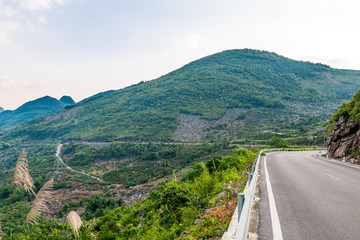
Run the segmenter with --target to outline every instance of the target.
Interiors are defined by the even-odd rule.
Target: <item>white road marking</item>
[[[270,210],[271,219],[272,223],[273,239],[276,240],[283,240],[282,232],[277,210],[276,207],[274,196],[272,190],[271,184],[267,168],[266,159],[266,155],[264,159],[265,175],[266,181],[268,194]]]
[[[351,163],[345,162],[341,162],[338,160],[328,158],[330,159],[328,159],[321,156],[316,155],[312,155],[312,157],[313,157],[320,160],[327,162],[329,162],[345,166],[353,168],[360,169],[360,166],[358,165],[353,164]]]

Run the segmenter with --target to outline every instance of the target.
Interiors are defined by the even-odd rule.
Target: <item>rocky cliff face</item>
[[[360,127],[359,123],[356,119],[352,119],[346,120],[342,115],[334,124],[334,129],[330,135],[327,141],[327,145],[328,151],[330,157],[338,158],[342,157],[345,152],[346,157],[356,154],[354,150],[360,148]]]

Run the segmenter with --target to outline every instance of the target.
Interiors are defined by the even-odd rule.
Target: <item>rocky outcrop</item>
[[[354,150],[360,148],[360,126],[358,120],[354,119],[350,119],[346,120],[342,115],[334,124],[334,128],[327,141],[327,145],[328,151],[330,157],[338,158],[342,157],[344,153],[347,157],[351,154],[355,154]],[[349,150],[352,149],[352,152]]]
[[[246,121],[242,119],[238,119],[239,115],[246,113],[248,111],[244,108],[235,108],[233,109],[227,109],[226,113],[218,120],[207,120],[202,118],[198,115],[184,114],[180,114],[179,119],[179,123],[176,130],[173,134],[173,140],[180,142],[199,142],[203,141],[207,136],[213,132],[214,128],[220,131],[225,135],[230,135],[226,133],[233,132],[236,130],[242,129]],[[221,140],[225,140],[226,139],[218,138]]]

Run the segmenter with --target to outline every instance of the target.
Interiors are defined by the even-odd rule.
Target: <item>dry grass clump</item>
[[[10,239],[13,239],[13,208],[14,194],[14,190],[15,186],[18,186],[23,189],[27,192],[35,195],[34,188],[35,188],[32,177],[30,176],[28,166],[28,162],[26,158],[26,156],[25,149],[23,149],[19,155],[16,164],[13,177],[12,186],[11,210]],[[26,207],[26,201],[25,203],[25,209]]]
[[[38,222],[36,222],[36,217],[45,211],[48,211],[47,200],[52,199],[53,195],[51,191],[49,190],[52,190],[54,185],[54,179],[50,179],[49,181],[45,183],[36,196],[35,200],[34,200],[32,208],[25,220],[25,224],[26,223],[34,225]]]
[[[28,164],[26,157],[25,149],[23,149],[19,155],[16,164],[12,183],[14,187],[14,185],[16,185],[22,188],[27,192],[35,195],[35,193],[33,189],[35,188],[34,185],[33,180],[29,173]]]
[[[67,216],[67,220],[69,224],[72,229],[76,239],[77,238],[78,238],[80,234],[79,233],[80,228],[82,224],[82,221],[79,215],[74,211],[70,211]]]
[[[1,240],[3,235],[5,234],[2,232],[1,225],[0,226],[0,240]]]

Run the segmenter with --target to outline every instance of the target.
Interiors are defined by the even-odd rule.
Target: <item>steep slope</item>
[[[343,156],[344,153],[347,158],[349,156],[358,158],[360,153],[359,151],[360,147],[360,91],[358,91],[349,102],[344,102],[339,108],[332,118],[329,127],[330,133],[329,137],[327,141],[328,152],[331,157],[339,158]]]
[[[60,101],[67,105],[71,105],[76,103],[75,102],[70,96],[62,96],[60,99]]]
[[[65,107],[64,103],[54,98],[47,96],[40,98],[33,101],[28,102],[24,104],[15,110],[13,111],[7,110],[1,113],[0,114],[0,127],[6,127],[16,125],[16,124],[26,122],[37,117],[41,116],[61,110]]]
[[[262,132],[278,130],[279,126],[299,124],[308,125],[307,121],[319,122],[329,116],[329,111],[333,111],[338,103],[350,97],[360,86],[360,72],[356,71],[332,69],[326,65],[295,61],[269,52],[244,49],[224,51],[190,63],[179,69],[152,81],[140,83],[120,90],[69,106],[65,110],[30,122],[6,134],[6,138],[19,137],[34,139],[72,139],[95,140],[154,140],[201,141],[205,139],[218,138],[234,139],[243,138],[243,132]],[[229,134],[221,135],[222,129]]]

